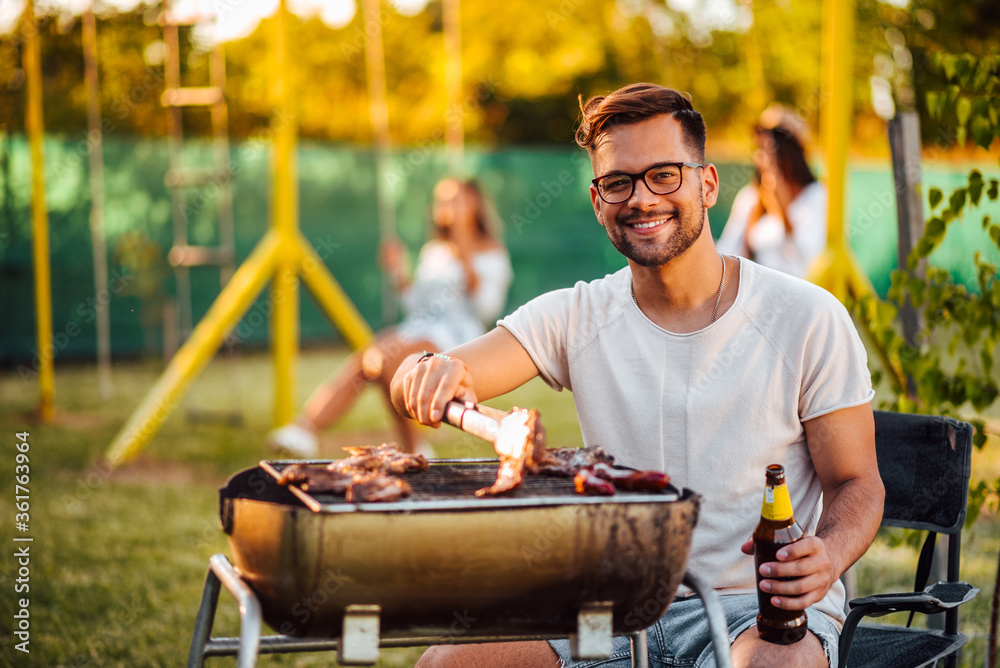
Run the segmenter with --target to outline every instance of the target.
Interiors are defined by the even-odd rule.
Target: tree
[[[995,265],[985,261],[978,250],[973,257],[978,283],[973,291],[956,282],[948,272],[929,263],[929,256],[942,242],[951,226],[968,223],[981,202],[1000,200],[1000,180],[973,169],[966,184],[947,195],[934,187],[927,194],[932,215],[920,240],[906,260],[906,268],[895,271],[886,301],[867,296],[855,309],[873,337],[900,365],[888,378],[894,398],[884,407],[891,410],[949,415],[968,419],[975,426],[974,445],[981,450],[988,441],[982,412],[995,404],[1000,393],[993,364],[1000,336],[1000,278]],[[953,136],[962,145],[969,137],[975,145],[987,150],[1000,138],[1000,54],[980,55],[935,52],[927,57],[931,75],[925,80],[941,80],[944,88],[927,91],[922,101],[934,126],[954,128]],[[1000,507],[1000,478],[983,480],[971,488],[966,523],[974,522],[984,504]],[[914,342],[906,341],[896,328],[897,315],[907,300],[920,312],[923,325]],[[998,604],[1000,600],[1000,562],[992,600],[989,645],[991,667],[996,665]],[[979,222],[993,243],[1000,249],[1000,223],[983,214]],[[914,391],[908,387],[907,378],[914,380]]]

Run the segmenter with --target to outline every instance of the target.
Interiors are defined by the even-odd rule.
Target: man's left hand
[[[816,536],[807,536],[795,542],[787,545],[778,550],[777,555],[778,561],[761,564],[759,573],[765,578],[760,581],[760,588],[763,592],[772,594],[772,602],[777,608],[793,610],[803,610],[822,600],[837,578],[823,539]],[[746,554],[753,555],[753,545],[752,540],[741,545],[741,550]],[[786,577],[795,579],[785,581],[775,579]]]

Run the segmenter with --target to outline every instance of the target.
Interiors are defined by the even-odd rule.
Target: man
[[[438,425],[448,399],[479,401],[508,392],[538,375],[555,388],[573,390],[585,443],[601,445],[625,465],[668,471],[677,485],[690,487],[704,496],[688,567],[714,584],[726,608],[735,666],[831,666],[837,663],[836,646],[845,595],[837,578],[867,549],[879,525],[884,496],[875,458],[871,384],[863,348],[845,310],[830,294],[803,281],[715,252],[706,210],[715,203],[720,182],[714,165],[704,163],[705,128],[701,117],[678,92],[650,84],[634,84],[585,103],[576,141],[589,152],[595,177],[590,193],[595,214],[613,245],[629,260],[626,268],[603,279],[542,295],[500,322],[497,329],[450,352],[450,359],[412,356],[403,363],[391,384],[397,410],[427,425]],[[765,466],[783,463],[797,519],[810,536],[778,552],[778,561],[761,565],[762,588],[779,608],[808,610],[810,634],[792,646],[771,645],[757,637],[754,568],[748,538],[759,518]],[[432,647],[417,667],[628,666],[627,639],[615,639],[615,661],[571,664],[566,641]],[[651,656],[665,665],[713,665],[707,624],[699,601],[681,594],[649,632]]]

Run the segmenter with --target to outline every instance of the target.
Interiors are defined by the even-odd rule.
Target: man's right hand
[[[410,417],[424,424],[438,426],[443,416],[446,403],[451,400],[480,402],[505,394],[527,382],[538,375],[538,370],[531,358],[515,337],[503,327],[498,327],[486,334],[447,352],[453,359],[430,358],[418,363],[419,354],[408,356],[398,368],[391,382],[390,389],[393,406],[402,415]]]
[[[447,403],[452,400],[477,402],[472,377],[465,364],[460,359],[429,356],[420,361],[421,355],[417,354],[406,359],[394,378],[392,395],[395,408],[403,415],[407,415],[422,424],[439,427]]]

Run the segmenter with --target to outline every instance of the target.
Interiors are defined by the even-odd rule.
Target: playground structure
[[[272,352],[275,376],[274,424],[289,422],[294,413],[294,385],[298,346],[298,282],[301,277],[326,313],[353,347],[362,347],[372,339],[372,332],[315,251],[301,235],[298,228],[297,143],[296,108],[286,73],[288,53],[286,26],[287,8],[283,0],[279,6],[274,37],[276,68],[275,92],[277,111],[274,122],[272,227],[243,264],[237,270],[146,397],[119,432],[105,455],[112,465],[118,465],[139,451],[150,439],[192,379],[203,368],[267,283],[271,280],[272,322]]]
[[[27,0],[23,24],[24,51],[23,64],[26,77],[26,126],[30,144],[32,168],[32,243],[34,264],[37,349],[39,353],[39,391],[38,418],[44,422],[51,421],[55,413],[53,355],[49,351],[54,351],[52,331],[51,278],[49,259],[49,240],[48,217],[45,199],[43,142],[44,136],[41,71],[38,35],[34,12],[33,0]]]
[[[273,136],[272,171],[273,187],[272,226],[220,294],[143,401],[118,433],[107,451],[108,461],[117,465],[135,454],[147,443],[193,379],[206,364],[267,283],[272,281],[272,353],[275,370],[275,424],[287,422],[294,413],[293,387],[298,344],[298,280],[301,276],[327,315],[355,348],[366,344],[373,335],[334,278],[298,230],[297,169],[296,157],[297,137],[293,92],[284,73],[287,56],[285,25],[287,8],[280,4],[274,40],[276,111],[272,125]],[[844,237],[844,202],[846,155],[850,126],[850,82],[854,3],[825,0],[823,29],[822,134],[829,190],[828,249],[811,278],[843,300],[848,296],[859,297],[872,289],[854,259]],[[33,162],[36,206],[32,207],[35,233],[36,296],[39,351],[51,346],[47,238],[41,177],[41,149]],[[389,147],[387,124],[377,121],[384,116],[384,73],[380,83],[378,70],[383,56],[375,35],[369,35],[367,56],[372,117],[379,148]],[[25,67],[29,89],[28,124],[31,131],[41,133],[41,103],[31,104],[32,90],[40,90],[39,72],[30,67],[32,43],[26,34]],[[51,359],[41,356],[39,417],[51,420],[54,404]],[[449,114],[448,143],[454,165],[461,165],[461,116]],[[460,43],[457,32],[458,0],[446,1],[446,24],[456,27],[446,37],[449,54],[458,54]],[[450,99],[454,100],[460,92],[461,62],[450,56],[447,79]],[[380,227],[385,235],[392,235],[391,207],[386,207],[380,183]],[[366,15],[379,8],[374,0],[364,4]],[[36,138],[32,133],[32,157]],[[383,101],[377,102],[381,88]]]
[[[845,180],[851,120],[851,74],[853,63],[852,50],[855,6],[853,0],[843,1],[825,0],[823,19],[821,136],[823,152],[826,161],[828,198],[827,229],[827,249],[811,270],[809,280],[827,289],[843,303],[848,296],[857,298],[873,292],[870,282],[858,265],[846,240],[844,203],[846,194]]]
[[[171,193],[173,224],[173,244],[168,255],[168,260],[174,271],[177,293],[176,297],[180,339],[187,338],[193,326],[190,268],[201,266],[213,266],[218,268],[221,290],[235,271],[235,240],[228,132],[228,109],[225,93],[225,63],[222,43],[214,44],[210,54],[210,85],[206,87],[183,86],[181,79],[181,50],[179,36],[180,26],[198,24],[203,17],[195,16],[186,18],[177,16],[168,2],[164,2],[160,18],[166,47],[165,70],[166,89],[161,98],[163,106],[168,109],[170,145],[170,165],[165,181]],[[189,245],[188,232],[189,221],[185,195],[188,189],[214,185],[217,214],[218,239],[215,247]],[[211,112],[213,166],[209,169],[184,167],[184,146],[183,108],[207,107]],[[166,346],[170,355],[172,346]]]

